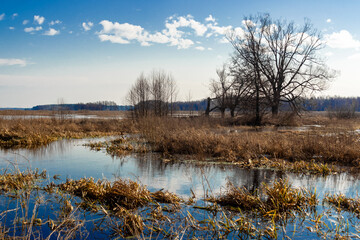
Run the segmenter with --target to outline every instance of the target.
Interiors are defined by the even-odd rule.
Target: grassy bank
[[[125,132],[131,131],[132,127],[131,122],[114,119],[62,119],[64,120],[45,118],[39,118],[37,119],[14,119],[10,120],[6,119],[0,119],[0,147],[5,148],[35,148],[63,138],[76,138],[95,137],[113,135],[119,135]]]
[[[140,120],[137,127],[146,139],[151,144],[153,151],[171,155],[178,154],[194,155],[200,158],[211,157],[218,158],[222,160],[243,163],[244,161],[249,162],[253,162],[264,157],[274,159],[284,159],[291,162],[296,162],[300,161],[321,163],[336,164],[358,167],[360,162],[360,135],[354,132],[357,125],[345,125],[340,122],[336,125],[319,127],[302,131],[293,130],[289,129],[285,130],[254,128],[242,126],[235,126],[227,127],[218,123],[212,123],[211,120],[203,119],[189,119],[154,118]]]

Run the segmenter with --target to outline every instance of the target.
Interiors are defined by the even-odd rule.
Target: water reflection
[[[66,140],[58,141],[36,150],[30,150],[0,151],[0,168],[12,168],[12,164],[16,164],[20,169],[33,168],[46,169],[50,177],[58,173],[63,181],[67,178],[78,179],[84,177],[93,177],[97,179],[105,179],[113,180],[118,177],[136,180],[148,186],[150,190],[164,189],[178,194],[185,197],[191,195],[191,190],[200,198],[206,194],[217,194],[225,190],[226,183],[229,181],[240,187],[244,186],[250,190],[253,190],[260,187],[262,183],[272,183],[275,179],[287,177],[294,187],[305,187],[309,189],[316,189],[321,199],[326,192],[333,193],[343,193],[349,196],[355,196],[360,188],[360,181],[355,177],[345,173],[324,177],[310,176],[287,173],[271,170],[257,169],[253,170],[243,169],[232,165],[210,164],[199,164],[192,162],[176,161],[164,162],[160,156],[156,154],[134,155],[120,158],[108,156],[104,151],[94,152],[82,145],[91,141],[98,141],[106,139],[83,139],[81,140]]]

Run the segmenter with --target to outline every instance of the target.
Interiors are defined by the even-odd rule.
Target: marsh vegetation
[[[295,118],[285,127],[282,119],[269,118],[267,125],[261,127],[243,126],[241,118],[227,119],[202,117],[192,118],[157,117],[113,119],[31,119],[1,120],[2,132],[2,169],[0,180],[2,208],[1,213],[1,233],[4,238],[24,238],[49,239],[55,237],[66,239],[73,238],[113,237],[202,239],[217,238],[301,238],[352,238],[358,235],[359,198],[353,194],[360,189],[360,184],[356,176],[360,154],[358,129],[360,125],[357,120],[329,120],[326,115],[308,115],[302,118]],[[57,157],[50,151],[45,159],[34,153],[49,149],[61,142],[85,137],[89,138],[74,146],[75,152]],[[335,190],[337,185],[352,184],[351,191]],[[86,153],[82,159],[72,158],[77,152]],[[337,184],[327,187],[318,183],[329,181]],[[173,188],[174,181],[182,187]],[[65,147],[60,147],[57,151],[66,151]],[[61,165],[53,165],[61,160]],[[94,138],[112,136],[104,139]]]

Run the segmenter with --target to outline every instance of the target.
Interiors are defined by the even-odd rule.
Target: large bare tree
[[[234,58],[239,66],[248,66],[254,71],[254,84],[255,92],[260,95],[264,95],[271,107],[273,116],[278,114],[281,103],[288,103],[294,110],[298,110],[298,99],[314,92],[323,90],[329,80],[334,77],[334,72],[329,69],[318,54],[319,50],[324,47],[320,32],[313,28],[310,22],[306,20],[302,26],[298,26],[293,22],[288,22],[284,20],[272,20],[268,13],[254,17],[244,18],[242,30],[239,35],[239,30],[233,32],[228,35],[228,39],[233,46],[235,51]]]

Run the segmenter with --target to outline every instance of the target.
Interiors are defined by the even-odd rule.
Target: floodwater
[[[132,155],[121,157],[113,157],[102,151],[93,151],[83,144],[105,140],[105,138],[99,139],[65,140],[58,141],[36,150],[0,150],[0,168],[5,169],[11,169],[15,166],[21,170],[38,168],[41,172],[45,168],[50,178],[54,175],[60,175],[60,181],[64,182],[67,178],[76,179],[91,177],[95,179],[107,179],[111,181],[119,177],[138,181],[153,191],[163,189],[186,198],[195,193],[197,199],[203,199],[206,193],[215,196],[224,191],[227,182],[229,181],[238,186],[243,186],[251,190],[260,187],[262,183],[271,183],[280,178],[287,178],[293,187],[303,187],[308,189],[315,190],[320,200],[319,209],[321,208],[321,201],[326,193],[342,193],[349,197],[356,197],[360,189],[360,181],[356,176],[345,173],[324,177],[287,173],[266,169],[246,170],[230,164],[198,163],[191,161],[164,161],[158,154]],[[317,239],[317,234],[312,235],[308,232],[304,234],[299,234],[298,238],[305,239],[309,237]],[[44,214],[49,210],[44,209]]]
[[[201,197],[206,190],[218,193],[222,191],[228,180],[238,186],[244,186],[250,189],[259,187],[261,183],[270,183],[279,178],[288,178],[293,187],[305,187],[309,189],[316,188],[321,197],[325,192],[336,193],[343,193],[349,196],[355,196],[360,190],[360,181],[355,176],[344,173],[323,177],[280,172],[268,169],[242,169],[231,164],[199,163],[192,161],[164,161],[158,154],[132,155],[121,157],[113,157],[102,151],[93,151],[83,144],[105,140],[105,138],[97,139],[63,140],[52,143],[45,147],[34,150],[23,149],[17,150],[0,150],[0,167],[4,169],[11,169],[15,164],[21,170],[38,168],[40,170],[46,169],[49,176],[59,175],[63,181],[67,178],[78,179],[85,177],[92,177],[96,179],[104,179],[113,180],[119,177],[138,181],[145,185],[151,190],[164,189],[185,197],[191,195],[191,190]]]

